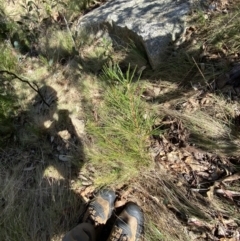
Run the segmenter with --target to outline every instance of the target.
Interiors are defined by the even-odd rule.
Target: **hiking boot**
[[[141,235],[143,230],[144,220],[143,214],[139,207],[134,203],[133,202],[129,202],[124,209],[116,221],[109,237],[107,241],[137,241]]]
[[[103,189],[98,192],[96,196],[90,203],[87,211],[84,217],[84,222],[89,222],[93,224],[95,226],[97,226],[101,224],[105,224],[110,217],[111,217],[113,209],[114,209],[114,202],[116,198],[116,196],[113,190],[107,189]]]

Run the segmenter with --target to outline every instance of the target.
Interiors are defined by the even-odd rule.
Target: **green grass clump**
[[[229,12],[227,14],[217,13],[212,13],[212,16],[206,18],[206,14],[201,11],[198,12],[195,20],[195,24],[197,24],[199,30],[198,34],[204,41],[205,46],[209,52],[221,53],[222,56],[227,55],[234,54],[238,52],[240,48],[239,42],[240,38],[239,32],[240,14],[240,6],[239,1],[235,1],[229,8]],[[203,42],[201,41],[198,43],[203,44]]]
[[[7,45],[9,44],[0,44],[0,57],[1,61],[0,64],[0,68],[1,70],[5,69],[6,70],[13,71],[17,70],[17,59],[16,57],[11,50],[11,48]]]
[[[135,72],[130,73],[130,67],[125,75],[124,75],[118,65],[110,67],[105,67],[103,71],[104,72],[103,79],[108,81],[108,85],[106,85],[106,89],[104,101],[102,105],[99,109],[99,121],[96,123],[92,122],[88,123],[88,131],[94,138],[95,146],[90,153],[91,159],[99,171],[98,177],[95,183],[97,184],[103,185],[126,181],[138,174],[141,168],[149,166],[151,162],[147,151],[149,138],[153,124],[153,119],[147,112],[147,105],[142,101],[141,96],[142,89],[139,81],[133,82],[134,74]]]
[[[0,133],[2,137],[0,141],[0,145],[4,142],[5,138],[9,136],[12,132],[13,131],[13,127],[11,121],[12,116],[13,118],[15,102],[14,97],[14,92],[12,86],[8,80],[2,75],[0,75]],[[2,45],[1,47],[0,45],[0,57],[1,61],[0,66],[0,70],[8,70],[13,71],[17,69],[17,61],[16,57],[12,54],[11,50],[6,45]]]

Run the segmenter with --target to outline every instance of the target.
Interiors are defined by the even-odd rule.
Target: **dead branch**
[[[218,189],[216,189],[215,192],[219,194],[225,195],[229,197],[235,197],[240,196],[240,192],[228,190]]]
[[[51,106],[45,101],[45,100],[41,93],[37,84],[33,82],[33,84],[32,84],[27,80],[24,79],[20,77],[16,74],[12,72],[5,70],[0,70],[0,74],[5,74],[5,73],[9,75],[11,75],[15,78],[19,80],[24,83],[25,83],[37,93],[40,97],[44,103],[45,104],[49,107]]]

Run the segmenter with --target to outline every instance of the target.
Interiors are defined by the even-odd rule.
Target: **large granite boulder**
[[[128,41],[131,39],[138,47],[142,47],[146,52],[150,63],[153,69],[157,68],[158,64],[164,59],[166,48],[170,41],[174,41],[185,29],[185,20],[190,8],[190,0],[109,0],[107,3],[83,16],[79,22],[79,28],[81,29],[97,31],[103,29],[107,29],[112,36],[116,36],[124,41]]]

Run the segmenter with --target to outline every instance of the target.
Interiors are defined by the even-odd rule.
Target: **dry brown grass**
[[[202,205],[202,210],[199,209],[199,204],[193,198],[190,202],[186,197],[186,191],[184,187],[176,186],[176,183],[172,183],[172,178],[164,171],[156,170],[144,174],[137,184],[133,185],[135,189],[135,193],[139,195],[140,204],[144,211],[146,222],[144,240],[191,240],[187,231],[187,225],[183,225],[185,218],[190,215],[196,217],[201,217],[204,221],[204,215],[207,221],[207,216],[205,216],[204,208]]]
[[[15,149],[9,149],[1,152],[1,196],[2,200],[1,209],[1,229],[0,236],[1,240],[50,240],[54,236],[58,235],[58,239],[54,240],[60,240],[62,235],[75,224],[79,217],[80,207],[82,200],[70,188],[70,182],[68,176],[71,176],[71,169],[65,164],[61,163],[53,158],[49,159],[44,151],[41,153],[25,150],[25,152],[21,149],[16,147]]]

